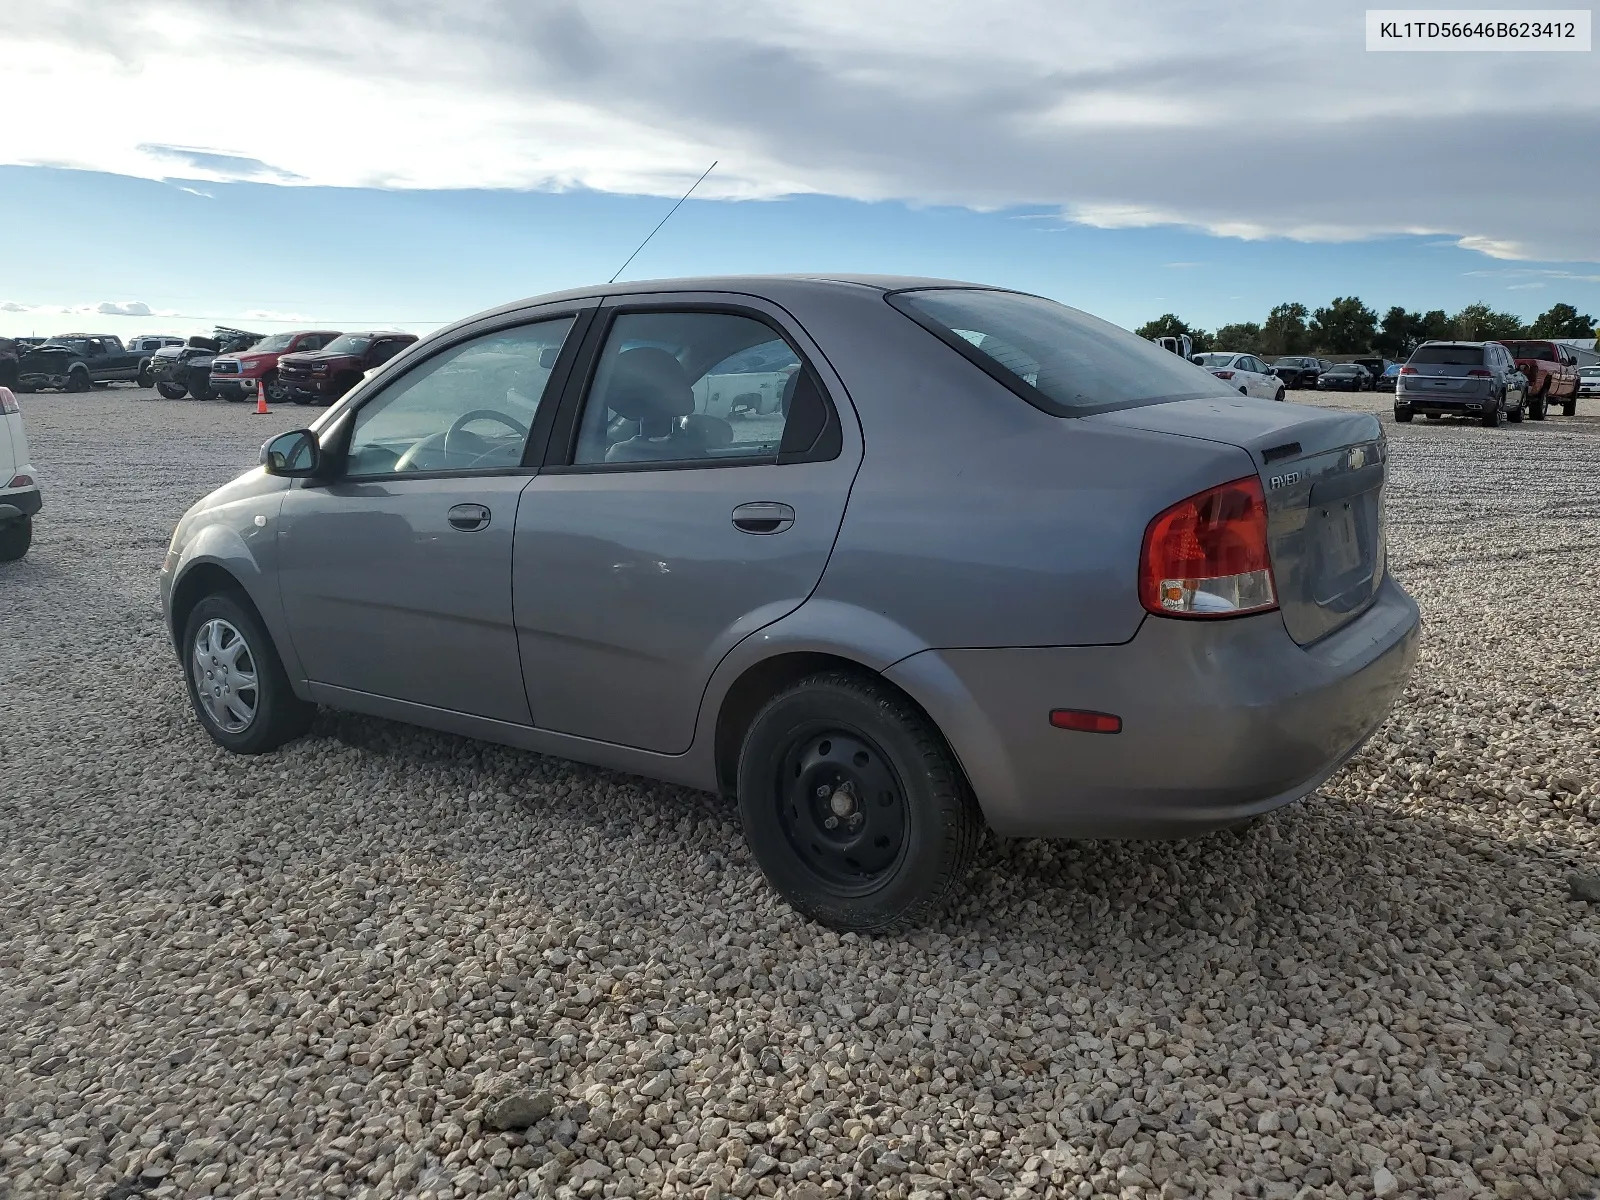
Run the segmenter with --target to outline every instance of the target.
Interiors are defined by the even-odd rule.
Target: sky
[[[1600,313],[1600,80],[1593,54],[1377,54],[1364,51],[1364,5],[1293,0],[1008,0],[986,6],[930,0],[453,0],[0,0],[13,116],[0,126],[0,334],[191,332],[222,322],[267,331],[301,326],[428,329],[508,300],[607,279],[712,160],[719,165],[630,266],[623,279],[738,272],[884,272],[954,277],[1041,292],[1131,327],[1170,310],[1203,327],[1261,318],[1274,303],[1358,294],[1371,306],[1455,310],[1478,299],[1529,318],[1560,300]]]

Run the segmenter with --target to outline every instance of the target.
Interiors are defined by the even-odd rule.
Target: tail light
[[[1401,375],[1417,375],[1418,371],[1414,367],[1408,366],[1403,366],[1398,373]]]
[[[1209,618],[1233,616],[1275,609],[1277,604],[1269,550],[1265,497],[1259,477],[1249,476],[1202,492],[1166,509],[1149,523],[1142,544],[1139,584],[1141,603],[1150,613],[1167,616]]]
[[[1234,372],[1230,370],[1217,370],[1212,372],[1216,377],[1225,380],[1229,380],[1233,378]]]
[[[0,387],[0,415],[16,415],[20,413],[20,408],[14,393],[8,388]]]
[[[1468,370],[1467,374],[1470,377],[1477,377],[1492,378],[1492,373],[1489,369],[1476,368]]]
[[[25,488],[35,486],[36,481],[31,476],[24,474],[18,474],[12,478],[6,486],[9,488]]]

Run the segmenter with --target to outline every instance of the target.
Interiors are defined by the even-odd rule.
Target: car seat
[[[638,434],[610,446],[604,455],[607,463],[681,460],[703,456],[704,448],[693,439],[674,435],[679,419],[694,414],[694,396],[682,366],[672,355],[657,347],[636,347],[618,354],[605,395],[605,405],[621,419],[637,422]]]

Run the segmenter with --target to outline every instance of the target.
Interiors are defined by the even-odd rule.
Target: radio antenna
[[[719,160],[715,160],[687,191],[634,251],[611,278],[607,283],[614,283],[623,271],[643,249],[665,223],[689,197],[718,164]]]

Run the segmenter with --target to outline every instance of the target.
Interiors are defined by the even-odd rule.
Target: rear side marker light
[[[1086,710],[1066,709],[1058,709],[1050,711],[1050,722],[1053,727],[1060,729],[1090,733],[1111,734],[1120,733],[1122,726],[1121,718],[1115,715]]]
[[[1268,539],[1266,504],[1259,476],[1249,476],[1202,492],[1168,508],[1151,521],[1145,533],[1140,560],[1139,588],[1141,603],[1151,614],[1189,618],[1220,618],[1267,611],[1277,607]]]

